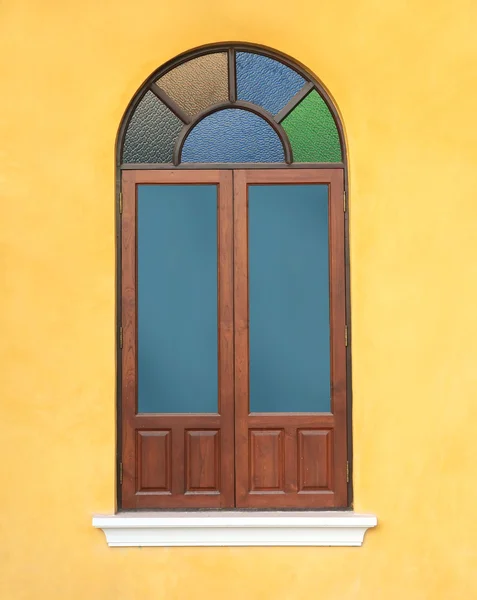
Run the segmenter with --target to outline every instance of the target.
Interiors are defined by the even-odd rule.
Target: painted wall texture
[[[100,598],[104,600],[208,598],[340,599],[441,599],[477,597],[477,435],[477,239],[477,35],[477,4],[471,0],[360,0],[300,0],[296,3],[268,0],[159,2],[151,0],[64,0],[5,0],[0,7],[0,193],[1,197],[0,392],[0,596],[3,600]],[[228,39],[263,44],[291,55],[311,69],[327,85],[341,112],[349,145],[352,288],[352,321],[355,509],[377,513],[380,526],[367,534],[363,548],[109,549],[102,532],[91,528],[91,514],[115,511],[115,303],[114,142],[119,123],[131,96],[151,71],[176,54],[202,44]]]

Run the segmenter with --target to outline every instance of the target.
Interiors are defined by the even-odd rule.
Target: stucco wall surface
[[[6,0],[0,4],[0,399],[0,599],[7,600],[100,598],[104,600],[210,598],[369,600],[477,598],[477,435],[477,247],[476,232],[477,210],[477,4],[469,0],[351,0],[286,2],[265,0],[171,2],[111,0]],[[377,513],[380,527],[368,533],[363,548],[111,549],[91,523],[92,513],[109,513],[115,510],[115,311],[114,144],[119,123],[131,96],[151,71],[180,52],[206,43],[229,40],[263,44],[287,53],[310,68],[326,84],[342,115],[349,145],[355,509]]]

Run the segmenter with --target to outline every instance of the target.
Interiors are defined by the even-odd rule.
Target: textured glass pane
[[[324,185],[264,185],[249,187],[249,287],[250,411],[255,412],[330,412],[330,338],[329,315],[328,240],[328,187]]]
[[[168,413],[211,412],[216,413],[218,409],[217,330],[217,188],[213,185],[139,185],[138,190],[137,243],[138,309],[138,411]]]
[[[237,94],[238,99],[248,101],[261,106],[273,114],[278,113],[287,103],[303,86],[306,82],[298,73],[278,61],[257,54],[238,52],[236,58]]]
[[[159,79],[157,83],[188,115],[192,116],[214,104],[228,101],[228,66],[226,53],[215,53],[193,59],[175,68]]]
[[[255,114],[248,111],[237,109],[223,109],[204,118],[191,131],[184,143],[181,162],[284,162],[283,146],[277,134],[267,122]]]
[[[127,128],[123,150],[122,163],[172,163],[172,155],[175,142],[183,124],[152,92],[147,92],[138,105]]]
[[[342,158],[338,132],[332,115],[321,96],[313,89],[281,123],[289,137],[293,153],[294,162],[341,162]]]

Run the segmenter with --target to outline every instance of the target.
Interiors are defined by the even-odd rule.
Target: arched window
[[[243,44],[208,46],[178,57],[150,76],[128,107],[118,136],[120,269],[119,454],[120,484],[119,496],[121,508],[325,508],[349,506],[348,407],[345,230],[345,145],[337,113],[323,89],[306,70],[276,52]]]

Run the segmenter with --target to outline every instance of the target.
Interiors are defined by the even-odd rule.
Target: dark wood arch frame
[[[119,170],[127,166],[121,163],[122,149],[128,124],[137,106],[145,94],[150,91],[166,104],[173,113],[187,126],[193,120],[170,98],[155,83],[158,79],[176,67],[192,59],[205,55],[220,52],[228,52],[229,101],[226,105],[237,103],[236,95],[235,52],[240,51],[254,53],[266,56],[275,60],[294,70],[308,82],[277,115],[274,116],[248,102],[260,116],[268,115],[274,122],[279,124],[304,97],[314,89],[320,94],[331,113],[338,131],[342,158],[342,163],[300,163],[301,168],[315,168],[319,165],[327,164],[327,168],[343,168],[347,177],[347,152],[344,131],[338,111],[328,91],[320,80],[303,65],[291,58],[275,50],[262,46],[237,42],[229,42],[206,45],[183,53],[175,57],[153,72],[143,83],[135,93],[125,112],[119,128],[116,143],[116,165]],[[148,168],[170,168],[171,165],[150,163]],[[269,168],[265,163],[260,163],[259,168]],[[200,166],[187,165],[187,168],[205,168]],[[280,167],[286,168],[284,164]]]
[[[348,506],[353,507],[352,405],[351,318],[348,198],[349,194],[348,164],[346,140],[343,125],[337,108],[324,84],[305,66],[286,54],[265,46],[241,42],[224,42],[201,46],[181,53],[157,69],[141,84],[128,105],[121,121],[116,138],[115,148],[116,226],[116,263],[117,267],[116,290],[116,305],[117,333],[116,337],[117,409],[117,481],[122,482],[121,445],[121,387],[122,377],[121,366],[122,330],[121,299],[122,295],[121,278],[121,216],[122,210],[121,173],[128,170],[199,169],[255,169],[339,169],[343,171],[344,193],[343,201],[344,217],[345,277],[346,332],[347,340],[346,348],[347,406],[348,490]],[[228,52],[229,102],[210,107],[192,120],[168,96],[166,105],[184,124],[174,150],[174,160],[173,164],[157,163],[123,164],[121,159],[125,136],[129,122],[137,106],[147,92],[152,91],[161,101],[165,100],[164,93],[155,82],[162,76],[181,64],[195,58],[218,52]],[[263,118],[274,128],[283,144],[286,163],[231,164],[209,163],[180,163],[180,156],[185,139],[195,123],[212,112],[234,106],[256,113]],[[293,163],[291,145],[280,123],[313,88],[318,92],[330,111],[338,131],[342,158],[342,163]],[[255,105],[237,100],[236,91],[235,54],[238,50],[263,55],[282,63],[309,81],[276,116]],[[116,492],[117,508],[121,510],[121,486],[117,485]]]

